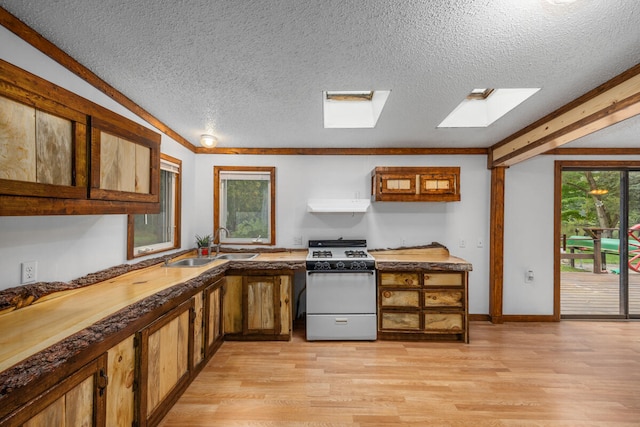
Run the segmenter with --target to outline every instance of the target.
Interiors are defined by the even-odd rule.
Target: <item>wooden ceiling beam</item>
[[[603,84],[489,148],[488,167],[511,166],[535,156],[557,148],[565,144],[629,118],[640,114],[640,63]]]

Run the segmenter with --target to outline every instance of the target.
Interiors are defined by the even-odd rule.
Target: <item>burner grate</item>
[[[359,250],[346,250],[345,252],[345,256],[349,258],[365,258],[367,257],[367,253],[365,251]]]
[[[331,258],[333,255],[331,251],[327,250],[320,250],[318,251],[313,251],[312,253],[312,257],[315,258]]]

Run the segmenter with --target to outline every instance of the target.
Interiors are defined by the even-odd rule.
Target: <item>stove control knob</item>
[[[345,266],[344,262],[340,261],[336,264],[337,269],[344,269],[345,267]]]
[[[330,264],[327,262],[317,262],[314,267],[315,270],[330,270]]]
[[[351,263],[351,269],[354,270],[362,270],[366,269],[366,265],[364,262],[360,261],[355,261]]]

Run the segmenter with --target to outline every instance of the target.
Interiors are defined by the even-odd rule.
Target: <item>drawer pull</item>
[[[383,295],[384,298],[390,298],[392,296],[392,292],[388,291],[384,291],[382,295]]]
[[[346,318],[335,318],[335,323],[341,325],[346,325],[348,323],[348,319]]]

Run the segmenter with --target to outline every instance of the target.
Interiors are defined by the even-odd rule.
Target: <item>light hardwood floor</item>
[[[640,426],[640,322],[607,322],[564,321],[557,323],[510,323],[495,325],[485,322],[470,322],[470,344],[414,342],[306,342],[302,331],[297,329],[291,342],[225,342],[216,354],[160,424],[164,427],[183,426],[522,426]]]

